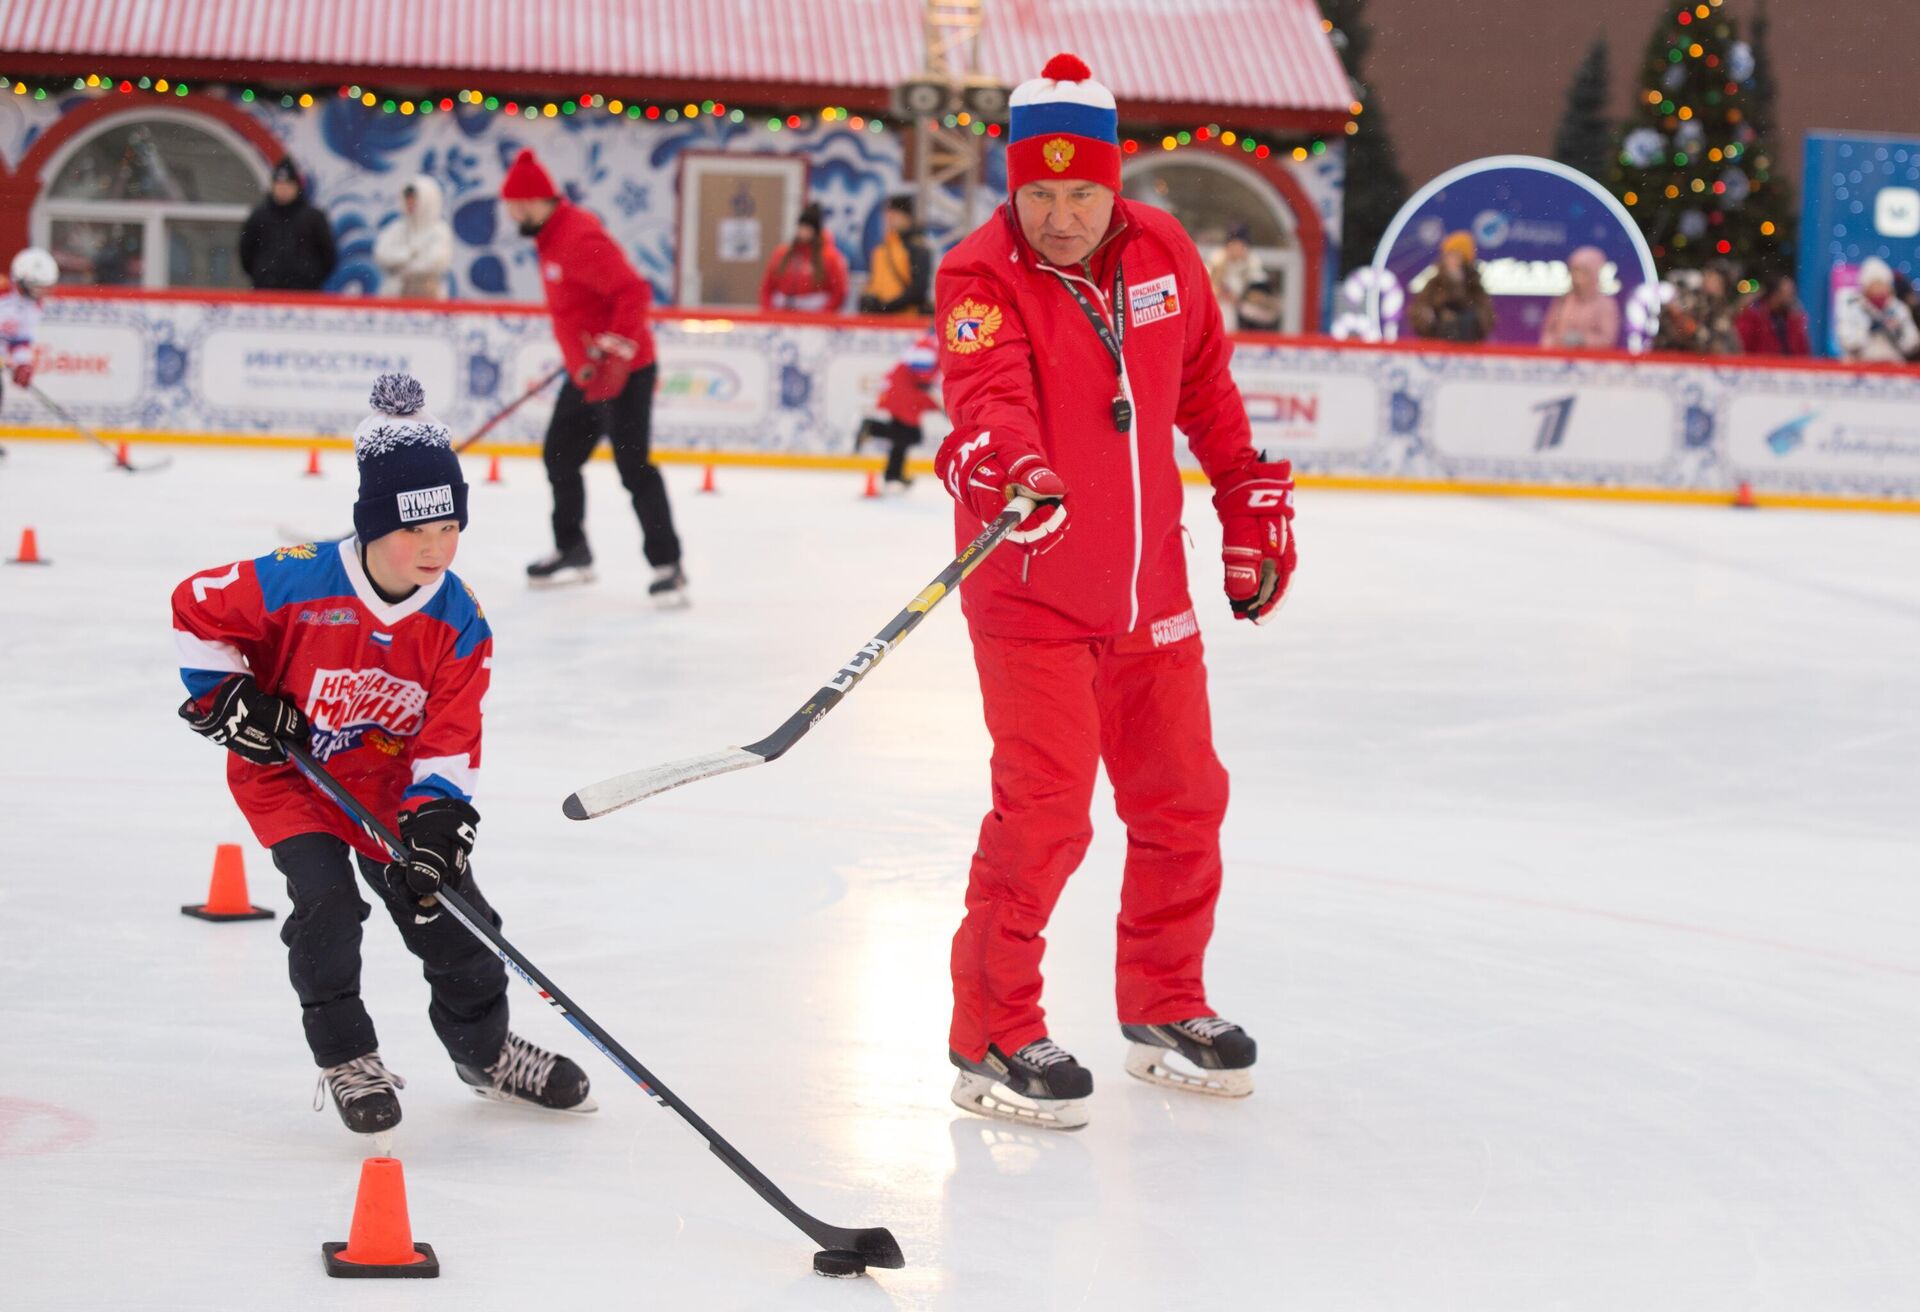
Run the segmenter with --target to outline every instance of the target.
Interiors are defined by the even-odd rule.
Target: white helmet
[[[18,252],[13,258],[10,268],[10,279],[16,286],[31,290],[37,290],[52,286],[57,283],[59,276],[58,267],[50,252],[38,247],[28,247]]]

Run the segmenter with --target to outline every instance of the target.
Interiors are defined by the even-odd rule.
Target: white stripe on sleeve
[[[174,639],[181,668],[208,671],[228,671],[248,674],[250,668],[238,650],[230,644],[205,641],[181,629],[174,629]]]

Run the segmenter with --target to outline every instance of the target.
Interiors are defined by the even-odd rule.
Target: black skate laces
[[[1056,1064],[1074,1062],[1074,1057],[1049,1039],[1039,1039],[1024,1046],[1015,1053],[1017,1059],[1039,1069],[1044,1069]]]
[[[337,1104],[344,1106],[367,1096],[405,1087],[404,1080],[386,1069],[377,1052],[322,1070],[316,1083],[313,1107],[316,1112],[324,1109],[324,1094],[330,1085]]]
[[[498,1059],[485,1071],[497,1088],[525,1090],[537,1097],[542,1094],[559,1055],[544,1050],[515,1035],[509,1034]]]
[[[1210,1043],[1219,1036],[1240,1029],[1239,1025],[1219,1017],[1203,1017],[1175,1023],[1174,1027],[1197,1039]]]

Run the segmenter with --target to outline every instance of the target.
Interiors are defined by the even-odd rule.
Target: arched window
[[[1284,199],[1257,175],[1233,163],[1196,151],[1139,159],[1124,168],[1122,187],[1128,201],[1156,206],[1180,220],[1210,263],[1233,231],[1244,229],[1253,256],[1259,261],[1282,311],[1278,331],[1301,332],[1305,267],[1292,216]]]
[[[268,174],[256,151],[221,124],[186,113],[114,115],[74,141],[49,164],[50,179],[34,212],[33,238],[53,253],[66,283],[149,287],[245,287],[237,255],[243,221],[264,192]]]

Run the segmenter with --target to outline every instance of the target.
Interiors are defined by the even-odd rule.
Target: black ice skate
[[[1256,1059],[1256,1041],[1238,1025],[1217,1017],[1206,1017],[1165,1024],[1121,1026],[1124,1036],[1132,1041],[1126,1060],[1127,1073],[1145,1081],[1192,1092],[1225,1097],[1245,1097],[1253,1091],[1252,1067]]]
[[[322,1110],[324,1099],[323,1089],[329,1092],[343,1122],[349,1130],[359,1134],[382,1135],[394,1129],[403,1118],[395,1090],[404,1087],[404,1080],[386,1070],[377,1051],[344,1063],[322,1069],[315,1088],[314,1111]]]
[[[1073,1130],[1087,1125],[1086,1101],[1093,1089],[1092,1076],[1068,1052],[1044,1037],[1025,1045],[1009,1058],[997,1045],[990,1045],[984,1060],[972,1062],[949,1050],[950,1062],[960,1070],[950,1096],[953,1102],[964,1110],[1037,1128]]]
[[[546,588],[594,582],[592,550],[583,541],[563,551],[557,550],[527,566],[528,585],[537,588]]]
[[[684,571],[678,563],[654,567],[653,578],[648,587],[649,596],[660,609],[678,609],[687,607],[690,603]]]
[[[485,1069],[456,1062],[457,1075],[481,1097],[497,1101],[522,1103],[553,1110],[583,1113],[597,1111],[597,1105],[590,1097],[590,1079],[571,1059],[550,1052],[510,1033],[496,1061]]]

